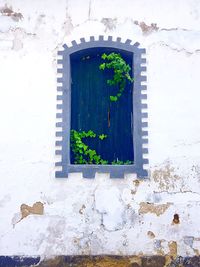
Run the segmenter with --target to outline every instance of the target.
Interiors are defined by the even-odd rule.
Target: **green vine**
[[[115,102],[120,98],[124,90],[126,85],[126,81],[133,82],[133,77],[132,79],[129,73],[131,69],[131,68],[121,56],[120,54],[112,52],[113,53],[107,54],[102,54],[101,58],[107,62],[105,62],[99,65],[99,69],[102,70],[108,69],[112,69],[114,70],[114,74],[113,79],[109,79],[107,80],[107,84],[111,86],[114,85],[118,85],[119,87],[118,93],[114,96],[110,96],[110,101]]]
[[[98,135],[91,130],[87,131],[81,131],[71,130],[71,143],[70,143],[74,158],[74,164],[98,164],[98,165],[102,164],[107,165],[105,164],[118,165],[128,165],[133,164],[133,161],[127,160],[128,161],[114,160],[110,163],[106,160],[102,159],[102,157],[97,154],[96,150],[92,149],[85,143],[84,139],[91,138],[97,138],[102,141],[108,136],[104,134]],[[129,73],[131,70],[131,68],[122,57],[121,55],[113,52],[109,54],[104,54],[100,57],[105,61],[99,65],[99,69],[102,70],[109,69],[113,69],[114,73],[113,79],[108,79],[107,82],[108,85],[113,86],[113,85],[118,87],[118,93],[114,96],[110,95],[110,102],[116,102],[120,98],[122,94],[125,89],[126,83],[127,81],[132,83],[133,81]]]
[[[78,164],[108,164],[108,161],[102,159],[100,155],[98,155],[96,151],[92,149],[88,148],[90,147],[84,143],[82,139],[87,138],[93,138],[97,137],[97,135],[91,130],[90,130],[87,132],[84,131],[80,132],[79,132],[75,130],[71,130],[71,144],[72,150],[74,154],[75,162],[73,163]],[[99,135],[98,136],[98,138],[101,140],[105,140],[103,139],[107,138],[107,135],[103,134]]]
[[[133,164],[133,161],[128,160],[126,161],[114,160],[114,162],[113,160],[111,164],[114,165],[129,165]]]
[[[108,136],[104,134],[102,134],[97,136],[91,129],[87,132],[83,131],[79,132],[75,130],[71,130],[71,145],[75,160],[74,164],[98,164],[102,165],[109,164],[107,160],[102,159],[100,155],[98,155],[96,151],[94,149],[90,149],[89,146],[84,143],[82,139],[87,138],[94,138],[98,137],[100,140],[104,140]],[[128,160],[126,161],[115,160],[110,163],[113,165],[129,165],[133,163],[133,162]]]

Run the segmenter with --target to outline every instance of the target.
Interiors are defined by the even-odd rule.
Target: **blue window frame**
[[[149,132],[142,130],[148,126],[147,122],[143,122],[143,118],[147,118],[147,112],[142,111],[148,107],[142,103],[142,99],[147,99],[146,86],[141,84],[147,78],[140,73],[147,70],[143,65],[147,61],[141,56],[145,54],[145,49],[139,48],[139,42],[132,45],[130,39],[123,43],[119,37],[115,42],[110,36],[106,41],[103,36],[99,36],[98,41],[91,37],[88,43],[83,37],[78,45],[74,40],[71,47],[63,46],[64,50],[57,53],[63,58],[57,61],[63,67],[58,69],[58,73],[62,73],[62,77],[57,79],[60,85],[57,89],[59,93],[56,98],[63,103],[57,105],[58,112],[56,116],[62,121],[56,123],[57,128],[56,136],[63,139],[56,141],[56,155],[61,155],[61,160],[55,164],[62,168],[54,174],[58,178],[67,178],[69,173],[78,172],[82,172],[84,178],[94,178],[96,172],[110,173],[110,178],[123,178],[125,173],[136,173],[139,178],[146,178],[148,173],[143,164],[148,164],[148,159],[143,157],[148,153],[148,149],[142,146],[148,142],[147,136]],[[82,99],[86,96],[83,96],[82,88],[91,89],[91,84],[96,89],[98,101],[105,98],[100,91],[103,86],[102,75],[99,70],[99,76],[94,77],[87,83],[86,75],[80,75],[84,71],[89,72],[97,67],[99,63],[99,59],[95,56],[105,52],[119,52],[128,61],[131,66],[134,79],[134,83],[130,85],[127,91],[126,99],[128,104],[124,104],[119,115],[116,107],[114,113],[122,119],[118,121],[117,127],[107,129],[104,127],[108,119],[101,117],[101,110],[96,116],[97,121],[102,118],[104,122],[100,133],[112,132],[113,139],[111,138],[110,145],[107,150],[102,151],[101,146],[96,143],[97,150],[100,149],[104,156],[111,157],[115,154],[123,159],[127,159],[134,162],[128,165],[116,165],[74,164],[72,154],[70,147],[70,133],[71,129],[80,130],[89,130],[91,123],[85,123],[84,118],[91,115],[86,114],[83,107],[81,112],[81,105]],[[85,57],[90,58],[88,66],[80,60]],[[122,143],[119,142],[119,147],[113,146],[118,142],[116,141],[124,139]],[[94,127],[92,130],[98,131],[98,127]],[[121,137],[117,136],[117,132],[121,132]],[[95,117],[91,124],[95,125]],[[98,109],[103,107],[106,105],[100,105]],[[123,126],[124,121],[129,122]],[[90,77],[94,76],[91,73]],[[115,147],[115,152],[112,148]],[[96,82],[97,78],[99,82]]]

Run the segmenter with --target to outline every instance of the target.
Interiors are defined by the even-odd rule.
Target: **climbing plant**
[[[109,162],[101,157],[96,151],[95,149],[91,149],[87,144],[86,139],[97,138],[102,141],[108,137],[104,134],[97,135],[94,131],[90,130],[86,131],[81,131],[71,130],[71,149],[73,153],[74,160],[73,160],[75,164],[96,164],[100,165],[101,164],[106,165],[104,164],[119,165],[129,165],[134,162],[129,160],[124,161],[118,160],[114,160]],[[131,69],[130,65],[126,63],[126,62],[119,53],[113,53],[108,54],[102,53],[101,58],[105,61],[99,65],[99,69],[103,71],[107,69],[113,69],[114,73],[113,78],[106,81],[109,86],[116,86],[118,90],[115,96],[110,95],[110,102],[114,102],[118,101],[122,94],[125,89],[127,81],[132,83],[133,79],[129,73]],[[110,111],[110,106],[109,109]],[[85,56],[84,59],[85,60]]]
[[[131,69],[131,68],[122,57],[119,53],[115,53],[113,52],[109,54],[102,54],[101,58],[106,61],[99,65],[99,69],[102,70],[109,69],[113,69],[114,73],[113,79],[109,79],[107,80],[107,84],[111,86],[113,85],[118,87],[118,91],[116,95],[114,96],[110,96],[110,101],[115,102],[120,98],[125,88],[127,80],[128,81],[132,83],[133,81],[133,77],[132,79],[129,73]]]
[[[133,164],[133,161],[127,160],[128,161],[115,160],[114,161],[113,160],[111,164],[114,165],[128,165]]]
[[[72,150],[74,154],[75,162],[73,163],[78,164],[105,164],[109,163],[107,161],[102,159],[100,155],[97,154],[96,150],[88,148],[90,147],[84,143],[83,139],[88,138],[94,138],[98,137],[100,140],[104,140],[107,136],[104,134],[99,135],[97,136],[92,130],[86,131],[88,132],[84,131],[79,132],[75,130],[71,130],[71,144]]]
[[[74,164],[109,164],[107,160],[102,159],[100,155],[97,154],[96,150],[92,149],[90,149],[88,145],[86,145],[83,141],[83,139],[90,138],[94,138],[98,137],[101,141],[108,137],[105,134],[97,135],[91,130],[87,131],[88,132],[84,131],[79,132],[75,130],[71,130],[71,144],[72,150],[74,154],[75,160]],[[128,161],[115,160],[110,163],[113,165],[129,165],[133,163],[132,161],[126,160]]]

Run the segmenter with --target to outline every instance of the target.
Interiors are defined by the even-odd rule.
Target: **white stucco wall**
[[[123,0],[59,0],[26,0],[0,0],[0,120],[1,124],[0,139],[0,255],[39,255],[100,254],[137,255],[141,253],[149,255],[172,253],[172,244],[177,248],[178,255],[195,255],[200,253],[200,106],[199,74],[200,62],[200,0]],[[97,174],[94,180],[83,179],[81,174],[70,174],[68,179],[56,179],[54,163],[56,159],[54,154],[55,134],[57,50],[65,43],[69,44],[74,38],[78,42],[81,37],[88,39],[90,35],[120,36],[124,41],[128,38],[141,44],[147,50],[147,72],[149,127],[149,169],[150,175],[147,181],[138,180],[135,175],[127,175],[125,179],[110,180],[109,175]],[[22,204],[32,205],[37,202],[41,202],[44,208],[43,215],[31,214],[21,220],[22,216],[20,209]],[[176,224],[172,223],[174,214],[179,214],[180,223]],[[5,6],[14,12],[7,14]]]

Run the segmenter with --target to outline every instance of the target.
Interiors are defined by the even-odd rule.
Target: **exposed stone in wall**
[[[16,213],[13,218],[12,221],[13,227],[22,220],[31,214],[38,215],[43,215],[44,211],[44,207],[43,203],[39,202],[37,202],[32,205],[34,206],[29,206],[25,204],[22,204],[20,208],[21,213]]]
[[[160,189],[164,191],[165,190],[175,189],[176,188],[176,184],[178,180],[181,180],[181,177],[178,175],[177,175],[174,167],[170,165],[170,162],[165,162],[167,163],[163,166],[157,169],[158,168],[155,168],[152,174],[152,177],[156,183],[158,183]]]
[[[32,207],[25,204],[22,204],[20,210],[21,208],[21,211],[22,219],[26,217],[31,214],[43,215],[44,209],[43,203],[39,202],[35,202],[37,203],[34,203]]]
[[[171,204],[170,203],[158,205],[153,204],[149,203],[141,202],[140,205],[139,213],[142,214],[149,213],[153,213],[157,215],[158,216],[159,216],[165,212]]]
[[[174,241],[172,241],[168,243],[169,248],[169,252],[170,256],[174,259],[177,257],[177,243]]]

